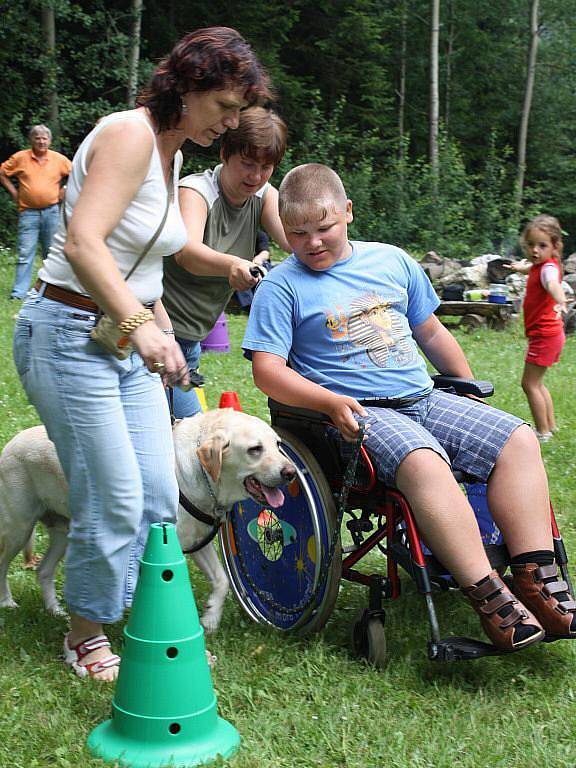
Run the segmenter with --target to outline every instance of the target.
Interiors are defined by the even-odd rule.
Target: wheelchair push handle
[[[434,383],[434,388],[441,389],[450,389],[460,395],[474,395],[481,398],[486,398],[492,396],[494,392],[494,388],[491,382],[487,381],[476,380],[441,374],[431,376]]]
[[[249,271],[251,275],[259,280],[258,285],[260,281],[264,278],[267,273],[266,269],[260,265],[254,264],[250,267]]]

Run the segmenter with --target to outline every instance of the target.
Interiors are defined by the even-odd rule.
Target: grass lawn
[[[344,582],[333,614],[322,634],[305,640],[281,635],[252,623],[229,596],[220,631],[207,642],[219,660],[213,674],[221,714],[238,728],[243,741],[240,751],[228,764],[233,768],[448,768],[525,768],[532,766],[571,768],[576,764],[575,664],[576,643],[542,644],[514,655],[441,666],[426,660],[427,623],[424,604],[406,577],[402,599],[390,605],[386,621],[390,663],[384,671],[376,671],[351,656],[348,636],[352,617],[366,602],[365,590]],[[65,671],[59,658],[65,622],[45,614],[33,572],[22,570],[20,556],[12,563],[11,585],[19,610],[0,610],[0,765],[12,768],[95,768],[102,765],[84,747],[91,728],[109,717],[112,688],[84,682]],[[576,337],[569,338],[561,364],[547,376],[562,430],[543,450],[557,516],[569,552],[576,558],[574,457]],[[525,343],[517,323],[501,333],[484,329],[470,336],[458,335],[479,378],[492,379],[498,390],[493,402],[529,420],[529,411],[519,384]],[[12,362],[11,337],[16,303],[7,300],[14,267],[14,253],[0,249],[0,440],[2,445],[18,431],[39,421],[19,385]],[[267,418],[265,399],[252,385],[249,366],[239,351],[245,318],[229,315],[228,322],[233,352],[203,356],[208,406],[217,406],[221,390],[237,390],[244,410]],[[436,602],[440,623],[446,634],[480,636],[476,618],[458,594],[441,594]],[[207,597],[207,583],[197,570],[190,568],[198,605]],[[120,625],[110,631],[115,643],[121,636]],[[371,561],[376,570],[383,562],[377,556]],[[38,548],[46,542],[40,532]]]

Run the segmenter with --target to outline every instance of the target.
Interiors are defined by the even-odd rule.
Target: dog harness
[[[179,491],[179,504],[184,508],[186,512],[199,521],[213,527],[200,541],[184,551],[184,554],[191,554],[201,549],[213,540],[218,532],[223,520],[208,515],[201,510],[195,505],[184,495],[182,491]]]

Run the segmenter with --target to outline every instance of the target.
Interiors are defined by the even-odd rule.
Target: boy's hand
[[[353,398],[336,394],[326,411],[334,424],[340,432],[345,441],[352,442],[356,441],[359,425],[352,414],[356,413],[365,418],[369,415],[362,405]],[[368,423],[365,428],[368,429]]]

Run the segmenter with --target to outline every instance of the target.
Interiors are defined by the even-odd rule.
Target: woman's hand
[[[241,291],[246,290],[255,286],[261,278],[253,276],[250,271],[250,269],[255,267],[252,262],[241,259],[236,259],[231,265],[229,270],[228,279],[230,285],[234,290]]]
[[[187,364],[181,349],[173,336],[164,334],[154,322],[146,322],[134,330],[130,335],[130,339],[141,356],[149,371],[160,374],[165,385],[189,385],[189,376]]]
[[[369,415],[364,408],[358,401],[351,397],[339,395],[334,395],[326,410],[327,415],[329,415],[333,423],[341,433],[343,438],[347,442],[353,442],[357,439],[359,428],[358,422],[355,419],[353,414],[356,413],[365,418]],[[366,428],[369,428],[367,423]]]

